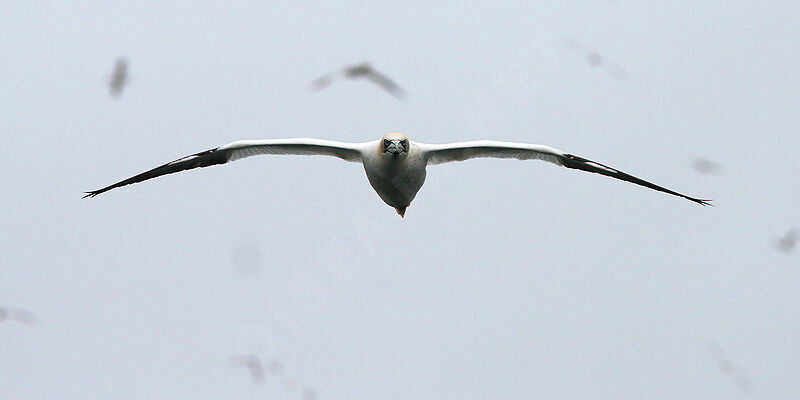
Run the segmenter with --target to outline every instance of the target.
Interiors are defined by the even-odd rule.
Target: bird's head
[[[410,148],[410,144],[408,139],[405,135],[395,132],[386,135],[382,138],[379,145],[380,147],[380,152],[386,155],[396,159],[401,156],[407,155]]]

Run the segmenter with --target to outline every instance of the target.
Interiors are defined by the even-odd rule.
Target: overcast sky
[[[800,72],[800,4],[796,1],[614,1],[431,4],[427,2],[216,2],[0,2],[0,306],[34,311],[37,325],[0,320],[0,399],[302,399],[303,389],[315,391],[318,399],[634,399],[797,398],[800,394],[800,254],[777,252],[774,242],[799,222]],[[693,196],[714,199],[715,207],[706,207],[628,183],[536,161],[480,160],[430,167],[426,184],[402,219],[373,192],[360,165],[323,157],[261,157],[160,178],[82,201],[80,195],[168,161],[241,138],[314,137],[345,141],[373,141],[392,130],[429,144],[480,138],[540,143],[592,159]],[[365,81],[343,81],[314,93],[309,82],[330,70],[365,60],[391,77],[410,94],[403,102]],[[230,366],[231,355],[252,352],[281,363],[284,370],[255,385],[245,370]],[[108,77],[118,56],[129,58],[131,83],[118,100],[109,96]],[[700,173],[692,167],[697,156],[721,163],[720,176]],[[735,368],[722,368],[709,342],[716,341]]]

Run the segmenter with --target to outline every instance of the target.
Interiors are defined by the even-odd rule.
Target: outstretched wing
[[[633,176],[608,166],[546,146],[541,145],[483,140],[435,145],[416,143],[421,150],[425,152],[429,166],[454,161],[462,161],[474,158],[512,158],[521,160],[538,159],[566,167],[604,175],[684,198],[703,205],[710,205],[710,200],[699,199],[682,194]]]
[[[361,161],[361,154],[356,144],[338,142],[318,139],[299,138],[291,139],[243,140],[230,143],[223,146],[201,152],[181,158],[98,190],[86,192],[84,198],[96,196],[111,189],[140,182],[160,176],[196,168],[228,163],[243,158],[258,155],[323,155],[337,157],[347,161],[356,162]]]
[[[373,70],[368,74],[366,76],[369,80],[378,85],[396,97],[401,98],[405,97],[405,91],[400,87],[396,83],[386,76],[374,70]]]

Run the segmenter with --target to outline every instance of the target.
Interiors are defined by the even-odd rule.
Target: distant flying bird
[[[301,389],[301,398],[304,400],[315,400],[319,397],[316,390],[309,386],[306,386]],[[297,379],[293,378],[287,378],[283,380],[283,387],[288,391],[293,391],[300,388],[302,385]]]
[[[396,97],[401,98],[405,96],[405,91],[389,78],[385,75],[373,69],[369,63],[364,62],[359,64],[348,66],[340,70],[329,73],[318,78],[312,82],[312,87],[316,90],[320,90],[326,88],[335,80],[343,77],[352,79],[365,78],[376,84]]]
[[[605,67],[606,70],[616,78],[620,79],[625,77],[626,73],[622,67],[612,62],[597,51],[587,46],[575,39],[570,37],[562,37],[560,41],[562,47],[566,49],[582,56],[591,67]]]
[[[314,400],[318,399],[318,397],[317,393],[314,389],[310,387],[307,387],[302,390],[302,394],[301,395],[303,400]]]
[[[268,364],[267,365],[267,369],[271,374],[275,375],[279,375],[283,373],[284,368],[283,364],[279,361],[272,359],[270,359]]]
[[[710,205],[709,201],[684,195],[643,180],[602,164],[552,148],[541,145],[484,140],[443,144],[428,144],[411,141],[402,133],[389,133],[379,140],[360,143],[347,143],[307,138],[252,140],[239,141],[181,158],[98,190],[86,192],[84,197],[93,197],[112,189],[168,174],[196,168],[228,163],[246,157],[263,154],[318,155],[334,156],[347,161],[362,163],[370,184],[385,203],[395,208],[401,218],[425,180],[427,166],[476,158],[513,158],[521,160],[538,159],[566,167],[604,175],[684,198],[703,205]]]
[[[693,163],[693,167],[699,172],[713,175],[719,175],[721,168],[720,164],[716,162],[703,158],[697,157]]]
[[[35,325],[35,321],[36,319],[34,314],[28,311],[17,309],[2,307],[0,307],[0,322],[3,322],[5,320],[11,320],[32,326]]]
[[[730,360],[720,345],[714,341],[708,343],[708,349],[712,356],[717,361],[720,371],[720,372],[733,378],[734,380],[743,392],[750,392],[753,388],[753,384],[749,377],[737,366]]]
[[[791,252],[794,248],[797,242],[800,238],[800,233],[797,228],[792,228],[781,238],[777,241],[776,246],[779,250],[785,253]]]
[[[118,98],[122,95],[122,91],[129,81],[128,70],[128,62],[125,58],[121,57],[116,60],[116,61],[109,83],[111,97]]]
[[[235,270],[242,275],[247,276],[251,276],[257,273],[261,267],[262,263],[262,257],[260,249],[256,246],[251,245],[247,245],[235,249],[232,253],[232,263]]]
[[[254,383],[262,383],[265,379],[265,370],[261,360],[257,355],[251,354],[245,354],[232,357],[230,362],[237,367],[246,367],[248,370]]]

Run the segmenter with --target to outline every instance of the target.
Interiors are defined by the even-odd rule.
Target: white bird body
[[[542,145],[483,140],[445,144],[428,144],[410,141],[401,133],[389,133],[380,140],[360,143],[348,143],[308,138],[253,140],[243,140],[181,158],[101,189],[87,192],[85,197],[92,197],[109,190],[164,175],[195,168],[227,163],[242,158],[263,154],[322,155],[333,156],[351,162],[361,162],[371,185],[384,202],[393,207],[402,216],[424,183],[427,166],[476,158],[512,158],[522,160],[538,159],[566,167],[605,175],[684,198],[703,205],[709,205],[708,201],[684,195],[632,176],[610,167]]]
[[[374,141],[367,144],[362,154],[362,161],[366,174],[371,185],[385,203],[395,208],[402,215],[424,183],[426,175],[426,159],[425,154],[416,143],[411,143],[407,156],[399,159],[386,158],[379,150],[380,142]]]

